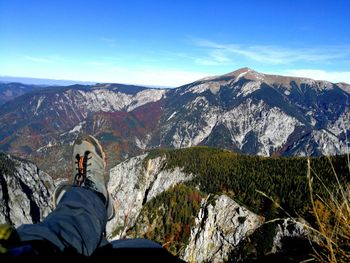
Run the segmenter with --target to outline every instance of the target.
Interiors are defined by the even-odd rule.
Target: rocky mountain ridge
[[[336,85],[328,82],[299,78],[294,78],[262,74],[246,68],[221,76],[203,79],[173,90],[174,95],[168,94],[168,98],[177,98],[169,103],[164,117],[165,121],[163,125],[165,141],[175,147],[187,147],[200,144],[218,146],[245,153],[269,156],[276,154],[289,155],[325,155],[335,153],[343,153],[347,151],[347,146],[343,139],[349,132],[349,95]]]
[[[143,87],[115,84],[77,85],[66,87],[58,87],[25,94],[0,107],[0,149],[7,152],[33,161],[50,174],[61,175],[67,173],[60,168],[67,166],[70,147],[79,133],[89,133],[100,139],[110,155],[110,168],[129,157],[141,154],[146,150],[159,147],[179,148],[200,145],[204,145],[224,148],[245,154],[268,156],[312,156],[341,154],[348,152],[348,144],[346,138],[350,136],[350,125],[349,94],[346,90],[347,85],[309,79],[262,74],[248,68],[244,68],[224,75],[206,78],[174,89],[152,89]],[[48,166],[42,161],[44,155],[57,162],[57,167]]]
[[[10,82],[5,82],[1,81],[1,76],[0,78],[0,105],[1,105],[18,97],[26,93],[43,88],[43,86],[18,83]]]

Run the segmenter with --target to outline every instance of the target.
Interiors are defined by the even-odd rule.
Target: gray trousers
[[[55,210],[50,213],[41,223],[35,224],[26,224],[19,227],[17,231],[22,241],[45,240],[55,245],[61,252],[67,248],[76,250],[81,255],[89,256],[100,246],[107,243],[103,235],[107,221],[107,214],[105,206],[97,194],[89,190],[79,187],[72,187],[72,189],[66,192],[57,206]]]

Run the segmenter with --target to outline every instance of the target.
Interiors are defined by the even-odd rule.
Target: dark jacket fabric
[[[52,260],[65,258],[70,259],[76,258],[80,261],[97,262],[103,259],[112,259],[107,262],[181,262],[158,244],[152,241],[145,239],[130,239],[116,240],[109,243],[103,235],[107,221],[106,209],[102,200],[97,194],[90,190],[79,187],[72,187],[62,198],[56,209],[49,214],[41,223],[35,224],[25,224],[16,229],[21,243],[9,249],[8,253],[1,255],[1,257],[16,259],[24,258],[43,259],[51,258]]]

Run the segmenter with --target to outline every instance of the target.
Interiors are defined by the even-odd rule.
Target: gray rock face
[[[210,196],[202,201],[201,208],[197,218],[195,226],[191,231],[191,236],[187,247],[184,254],[184,260],[188,262],[222,262],[228,259],[229,254],[238,244],[241,241],[251,234],[264,222],[264,218],[257,215],[242,207],[230,198],[224,195],[219,196]]]
[[[273,241],[273,246],[271,252],[271,253],[275,253],[282,249],[283,245],[282,244],[282,239],[285,237],[304,237],[306,238],[308,236],[309,232],[305,226],[307,222],[301,222],[297,221],[291,218],[287,218],[282,221],[284,222],[277,225],[277,231]]]
[[[16,227],[25,223],[36,223],[42,220],[53,208],[51,201],[51,194],[53,193],[55,186],[54,182],[51,177],[37,168],[34,164],[27,162],[18,160],[8,155],[1,154],[0,158],[2,165],[0,168],[0,223],[8,222],[12,224]]]
[[[178,167],[171,171],[163,169],[165,162],[165,158],[161,157],[145,161],[146,155],[142,155],[130,159],[118,165],[110,170],[110,178],[108,188],[114,200],[116,215],[107,225],[107,234],[110,239],[125,237],[126,233],[126,230],[134,225],[143,205],[152,198],[165,191],[176,184],[182,182],[192,179],[192,176],[184,173]]]
[[[348,84],[334,84],[324,81],[316,81],[311,79],[297,78],[263,74],[247,68],[244,68],[225,75],[202,79],[167,92],[166,106],[161,127],[162,134],[161,145],[167,145],[177,148],[199,145],[204,145],[224,148],[248,154],[267,156],[278,155],[291,156],[310,155],[314,156],[343,154],[347,152],[347,142],[344,138],[349,137],[349,101]]]

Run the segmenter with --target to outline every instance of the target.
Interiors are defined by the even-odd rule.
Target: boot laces
[[[89,172],[91,171],[86,168],[92,164],[87,162],[93,157],[89,156],[90,152],[88,151],[86,151],[82,157],[80,154],[77,154],[76,157],[76,161],[75,161],[77,173],[75,176],[74,180],[74,184],[78,186],[82,186],[86,179],[87,172]]]

